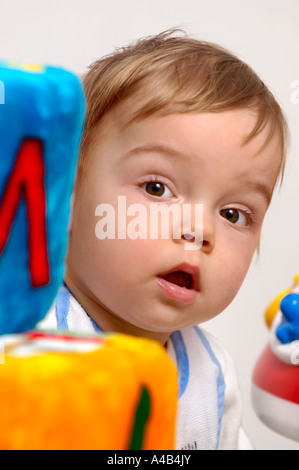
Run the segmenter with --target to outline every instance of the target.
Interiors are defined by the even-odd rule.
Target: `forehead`
[[[184,146],[206,144],[212,149],[221,143],[223,151],[229,148],[236,148],[243,149],[247,153],[266,155],[262,150],[266,147],[265,143],[267,142],[271,126],[271,122],[266,122],[264,127],[248,141],[248,137],[254,128],[258,119],[258,114],[256,110],[244,108],[218,112],[176,113],[171,113],[164,116],[157,115],[153,115],[143,119],[130,121],[133,114],[132,108],[123,107],[118,113],[113,121],[113,127],[119,137],[129,141],[131,139],[136,141],[148,139],[150,133],[153,137],[161,138],[171,142],[183,142]],[[269,142],[268,153],[275,154],[279,153],[280,149],[280,135],[278,132],[273,134]]]
[[[248,142],[244,143],[255,126],[257,119],[257,113],[251,109],[237,109],[221,112],[169,114],[165,116],[154,115],[140,120],[130,120],[134,112],[134,107],[121,105],[102,126],[103,131],[95,139],[95,146],[108,146],[113,149],[122,161],[127,157],[139,157],[134,159],[134,165],[138,165],[142,160],[142,156],[155,154],[157,158],[172,159],[172,164],[176,162],[189,171],[198,164],[202,166],[210,167],[212,171],[220,171],[220,167],[226,167],[235,175],[253,171],[263,173],[269,178],[271,187],[273,189],[281,167],[281,145],[279,133],[275,133],[268,144],[264,145],[269,134],[268,124]],[[163,152],[163,147],[169,150]]]

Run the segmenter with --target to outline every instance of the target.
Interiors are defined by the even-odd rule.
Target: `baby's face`
[[[279,141],[276,135],[261,153],[260,149],[266,138],[266,129],[244,146],[243,141],[255,124],[256,115],[250,110],[232,110],[218,113],[182,114],[147,118],[124,127],[121,113],[109,130],[90,147],[85,177],[79,186],[74,207],[66,281],[78,300],[103,330],[151,336],[164,342],[173,331],[205,321],[217,315],[227,307],[236,295],[244,279],[259,241],[263,220],[268,207],[279,169]],[[136,220],[137,212],[126,218],[119,204],[120,199],[128,207],[138,202],[148,216],[152,206],[159,204],[185,204],[193,208],[203,206],[203,223],[192,224],[193,235],[202,231],[202,247],[198,243],[198,238],[188,240],[173,237],[173,225],[168,238],[151,238],[149,226],[142,232],[144,238],[133,239],[132,231],[124,232],[125,226]],[[115,238],[110,239],[113,231],[112,212],[105,213],[96,208],[104,203],[115,209]],[[108,229],[109,224],[110,238],[99,240],[98,235]],[[118,239],[118,225],[122,226],[122,239]],[[193,244],[192,249],[187,249],[186,244]],[[142,230],[135,224],[136,232]]]

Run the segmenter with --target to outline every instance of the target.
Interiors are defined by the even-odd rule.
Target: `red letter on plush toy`
[[[27,211],[29,242],[29,267],[31,280],[33,287],[39,287],[48,284],[50,279],[47,246],[46,223],[45,217],[46,211],[46,206],[44,180],[44,175],[45,171],[44,166],[42,142],[37,139],[27,139],[23,141],[17,156],[13,170],[9,177],[0,205],[0,256],[8,239],[10,231],[23,190],[25,199]]]

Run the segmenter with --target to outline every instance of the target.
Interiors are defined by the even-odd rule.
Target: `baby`
[[[177,429],[177,449],[234,449],[251,448],[241,428],[241,412],[238,386],[231,360],[221,345],[198,326],[222,312],[235,297],[243,281],[259,243],[263,220],[269,206],[274,188],[283,175],[287,142],[287,125],[280,107],[271,93],[250,67],[219,46],[189,38],[173,30],[139,41],[92,64],[84,80],[87,103],[87,115],[75,188],[65,283],[57,296],[56,309],[59,327],[83,331],[111,331],[152,338],[162,343],[177,366],[180,390]],[[161,226],[167,217],[168,236],[161,232]]]

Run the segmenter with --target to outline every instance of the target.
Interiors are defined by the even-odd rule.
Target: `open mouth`
[[[163,278],[164,279],[169,282],[178,286],[181,287],[188,289],[192,289],[194,284],[193,280],[192,275],[183,271],[177,271],[164,275]]]
[[[185,263],[163,274],[159,275],[157,279],[160,286],[168,296],[184,302],[189,302],[194,301],[199,290],[199,270],[198,268]]]

